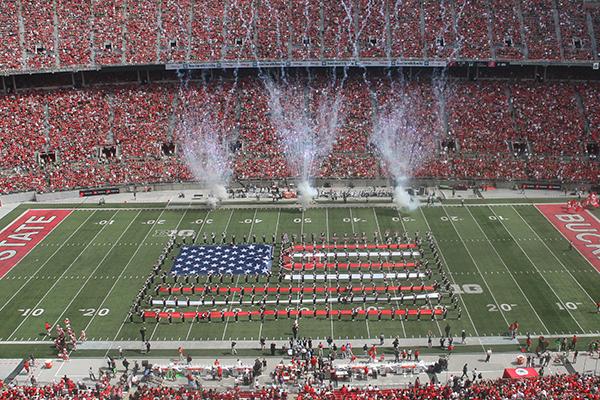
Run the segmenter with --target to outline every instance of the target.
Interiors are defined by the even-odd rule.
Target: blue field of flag
[[[205,275],[232,274],[236,275],[251,274],[265,274],[271,271],[273,246],[262,244],[243,244],[239,245],[215,245],[183,246],[173,264],[170,272],[179,275]]]

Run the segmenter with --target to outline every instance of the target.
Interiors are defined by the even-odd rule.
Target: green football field
[[[432,232],[436,241],[463,311],[460,320],[452,312],[447,319],[455,332],[465,329],[469,336],[496,336],[505,334],[510,323],[518,320],[521,334],[600,334],[600,315],[596,313],[595,302],[600,300],[600,275],[576,250],[570,250],[567,242],[534,206],[509,204],[423,207],[412,213],[399,213],[394,209],[365,206],[314,208],[305,211],[289,208],[223,208],[209,211],[191,208],[172,209],[156,204],[143,206],[77,208],[0,281],[0,341],[4,346],[44,340],[44,322],[56,325],[68,317],[76,332],[85,329],[88,339],[96,341],[138,340],[141,322],[128,322],[127,315],[133,299],[146,279],[172,231],[185,235],[187,231],[195,231],[199,243],[203,233],[235,234],[237,238],[287,233],[300,235],[366,232],[368,238],[375,232]],[[149,340],[248,340],[288,338],[291,334],[291,320],[264,321],[201,321],[147,322]],[[346,320],[305,318],[301,324],[301,336],[344,338],[374,338],[378,336],[423,337],[430,331],[437,336],[443,331],[446,322],[441,320]],[[21,206],[1,220],[0,228],[9,224],[26,209]]]

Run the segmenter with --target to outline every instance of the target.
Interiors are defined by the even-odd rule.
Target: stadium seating
[[[390,388],[386,389],[353,387],[344,385],[336,388],[330,386],[313,387],[305,383],[297,397],[299,400],[342,400],[347,399],[358,400],[377,399],[381,400],[404,399],[422,400],[429,399],[454,399],[461,398],[498,400],[510,398],[587,399],[600,399],[600,376],[582,376],[574,373],[573,375],[557,375],[518,380],[505,379],[485,380],[476,382],[455,380],[456,384],[423,384],[411,385],[407,388]],[[153,387],[142,385],[134,389],[129,398],[135,400],[159,399],[164,400],[184,399],[227,400],[252,399],[265,400],[269,399],[284,400],[289,396],[285,387],[272,387],[248,391],[238,389],[222,391],[211,389],[192,389],[187,387],[167,386]],[[49,400],[64,398],[67,394],[71,399],[78,400],[118,398],[110,396],[122,396],[121,387],[107,387],[101,390],[78,390],[70,380],[67,386],[62,381],[57,384],[42,387],[20,386],[9,388],[0,393],[0,400],[43,398]]]
[[[395,58],[412,59],[416,58],[445,59],[576,61],[590,60],[594,57],[591,36],[600,39],[600,12],[593,8],[585,8],[579,0],[468,1],[452,3],[438,0],[414,0],[389,2],[384,0],[360,0],[356,2],[327,2],[315,0],[294,1],[270,0],[262,2],[232,1],[225,3],[206,0],[190,1],[163,0],[151,2],[127,2],[123,0],[64,0],[54,8],[45,6],[38,0],[28,0],[20,2],[4,2],[0,7],[0,31],[3,40],[0,44],[0,71],[26,71],[44,69],[90,67],[119,64],[138,65],[186,61],[316,59],[346,59],[357,57],[368,59]]]
[[[210,107],[216,129],[239,143],[233,162],[234,175],[240,179],[273,179],[290,177],[292,173],[282,152],[282,145],[270,116],[269,95],[260,78],[244,77],[235,81],[191,82],[186,89],[175,83],[92,86],[80,89],[35,90],[0,96],[0,190],[4,193],[29,190],[42,192],[84,187],[133,183],[176,182],[193,179],[183,157],[171,155],[164,147],[172,145],[181,153],[184,139],[179,131],[188,111]],[[424,79],[408,80],[351,76],[332,90],[325,75],[316,75],[307,91],[302,92],[304,83],[297,81],[298,101],[307,101],[314,112],[318,102],[317,94],[333,90],[341,97],[340,122],[336,141],[315,175],[325,178],[373,178],[389,176],[389,171],[370,143],[374,119],[389,106],[406,108],[406,117],[420,139],[420,146],[429,150],[414,170],[415,177],[502,180],[559,180],[565,182],[598,181],[599,163],[588,155],[586,146],[600,140],[600,86],[595,83],[484,81],[449,80],[442,89],[436,80]],[[528,152],[519,155],[513,147],[514,142],[525,143]],[[447,142],[453,142],[455,147],[449,148]]]
[[[590,399],[600,399],[598,385],[600,378],[596,376],[583,377],[579,375],[557,375],[538,378],[526,379],[518,381],[506,379],[492,380],[453,386],[449,385],[421,385],[405,389],[373,389],[373,390],[343,387],[339,389],[328,388],[320,391],[305,385],[303,392],[298,396],[298,400],[331,400],[354,399],[416,399],[453,399],[458,398],[481,399],[533,398]]]

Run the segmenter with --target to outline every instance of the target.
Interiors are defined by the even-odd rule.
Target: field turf
[[[16,342],[45,340],[43,326],[46,321],[53,325],[69,318],[75,330],[86,329],[88,340],[138,340],[140,323],[125,320],[131,303],[167,241],[167,232],[191,230],[200,233],[235,234],[239,241],[245,235],[293,234],[363,232],[372,237],[373,232],[398,231],[418,232],[432,231],[458,291],[463,312],[460,321],[451,315],[449,321],[455,333],[464,328],[469,336],[496,336],[505,334],[509,323],[519,321],[521,333],[544,334],[600,334],[600,316],[596,312],[594,301],[600,301],[600,275],[576,250],[570,250],[567,242],[534,206],[509,204],[423,207],[412,213],[399,213],[393,208],[356,207],[314,208],[304,211],[286,208],[224,208],[210,211],[195,209],[170,209],[154,204],[150,206],[77,208],[0,281],[0,344],[18,346]],[[148,332],[151,340],[256,340],[260,337],[280,339],[291,335],[291,321],[284,319],[279,321],[175,322],[171,324],[150,322]],[[308,318],[302,321],[301,336],[345,338],[374,338],[378,336],[423,337],[430,331],[437,336],[443,331],[446,321],[315,320]],[[21,206],[0,221],[0,228],[6,226],[25,209]]]

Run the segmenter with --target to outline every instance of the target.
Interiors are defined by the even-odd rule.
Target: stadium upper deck
[[[140,2],[121,0],[24,0],[0,2],[0,72],[11,73],[46,70],[95,69],[105,66],[248,60],[278,61],[333,60],[419,60],[436,61],[467,60],[571,63],[598,60],[598,42],[600,38],[600,8],[580,0],[418,0],[355,0],[333,1],[311,0],[216,1],[210,0],[155,0]]]

